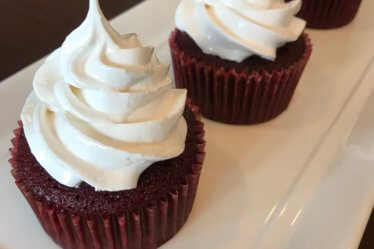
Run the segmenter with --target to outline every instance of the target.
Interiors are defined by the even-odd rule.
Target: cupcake
[[[47,234],[63,248],[77,249],[138,248],[151,249],[159,246],[175,235],[185,222],[192,208],[204,159],[204,130],[196,107],[186,100],[186,90],[172,89],[172,83],[168,76],[169,66],[160,63],[154,53],[153,47],[142,46],[134,34],[120,35],[110,25],[103,15],[96,0],[90,0],[89,13],[83,24],[70,34],[59,49],[54,52],[37,71],[33,83],[33,90],[27,99],[21,114],[21,120],[12,141],[11,156],[12,173],[20,190],[27,200]]]
[[[182,0],[178,7],[176,14],[176,28],[172,33],[169,40],[176,84],[177,88],[187,88],[188,94],[194,104],[198,105],[204,117],[217,121],[230,124],[252,124],[264,122],[276,117],[287,108],[312,51],[311,43],[307,34],[303,33],[305,26],[305,21],[293,16],[300,10],[301,0],[295,0],[288,3],[278,0],[253,0],[249,1],[239,0],[234,1],[218,0]]]
[[[353,20],[356,15],[362,0],[303,0],[303,4],[298,16],[306,20],[307,22],[307,27],[312,28],[320,29],[324,29],[337,28],[345,25],[349,23]]]

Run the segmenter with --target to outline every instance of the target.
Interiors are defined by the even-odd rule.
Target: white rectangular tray
[[[355,161],[342,167],[335,163],[347,136],[374,86],[374,67],[371,61],[374,54],[374,25],[372,19],[374,0],[364,0],[356,20],[347,27],[326,31],[306,31],[311,35],[314,51],[288,110],[273,121],[253,126],[230,126],[205,120],[207,147],[207,155],[194,208],[186,224],[178,234],[161,248],[180,249],[232,248],[271,249],[285,248],[292,249],[308,248],[313,249],[345,249],[357,247],[374,203],[373,167],[362,167]],[[26,202],[13,183],[8,162],[10,140],[26,96],[30,92],[33,75],[41,62],[39,61],[4,81],[0,86],[0,249],[7,249],[49,248],[59,248],[44,233]],[[179,0],[149,0],[112,20],[113,25],[122,33],[137,32],[146,44],[157,45],[159,58],[165,62],[170,62],[167,39],[174,26],[174,12]]]

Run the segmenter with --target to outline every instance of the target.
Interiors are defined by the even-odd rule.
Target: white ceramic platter
[[[166,249],[212,248],[221,249],[240,249],[244,248],[259,249],[277,249],[281,248],[296,249],[349,249],[357,247],[374,203],[374,170],[366,160],[347,152],[346,146],[354,141],[364,156],[371,160],[370,154],[374,153],[371,146],[370,128],[371,120],[363,119],[352,134],[351,139],[346,140],[374,85],[374,68],[372,61],[374,54],[374,25],[373,21],[374,1],[364,0],[356,20],[347,27],[328,31],[309,31],[314,45],[314,51],[289,109],[273,121],[254,126],[229,126],[206,120],[207,155],[194,208],[185,226],[174,238],[161,248]],[[31,81],[40,61],[0,83],[0,249],[11,249],[46,248],[51,249],[58,248],[44,233],[26,202],[13,183],[8,162],[11,137],[25,99],[31,88]],[[112,20],[113,25],[122,33],[137,32],[146,44],[157,44],[160,59],[166,62],[170,61],[167,43],[167,38],[174,25],[174,12],[179,0],[149,0]],[[372,96],[366,110],[374,108]],[[365,110],[364,116],[371,113]],[[361,134],[368,131],[368,136]]]

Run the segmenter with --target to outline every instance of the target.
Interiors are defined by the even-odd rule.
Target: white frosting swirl
[[[153,52],[155,48],[141,46],[135,34],[122,36],[113,29],[103,15],[96,0],[90,0],[90,7],[88,15],[84,22],[68,36],[62,46],[51,55],[36,73],[33,84],[34,90],[27,100],[21,115],[27,140],[34,156],[50,175],[64,186],[77,187],[83,180],[98,190],[116,191],[135,188],[141,173],[154,162],[175,157],[181,154],[184,150],[187,127],[183,114],[186,98],[186,90],[172,89],[172,83],[168,76],[169,65],[160,64]]]
[[[286,42],[296,41],[305,28],[305,21],[294,16],[301,9],[301,0],[296,0],[286,3],[282,0],[182,0],[178,7],[176,14],[176,24],[177,28],[188,33],[191,37],[205,53],[219,56],[224,59],[241,62],[248,57],[254,54],[266,59],[275,60],[277,48],[283,46]]]

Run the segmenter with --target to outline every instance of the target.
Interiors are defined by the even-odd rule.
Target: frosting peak
[[[301,7],[301,0],[296,0],[286,3],[282,0],[182,0],[177,10],[176,17],[176,22],[177,28],[188,33],[205,53],[210,54],[217,55],[224,59],[240,62],[252,55],[257,55],[266,59],[275,60],[277,48],[282,46],[288,42],[295,41],[300,35],[305,27],[305,21],[300,19],[295,16]]]
[[[154,47],[142,46],[135,34],[121,35],[113,29],[103,15],[97,0],[90,0],[90,8],[87,16],[83,23],[67,37],[62,46],[49,56],[46,61],[36,73],[33,83],[33,91],[27,100],[22,113],[25,134],[32,152],[38,161],[52,177],[62,184],[75,188],[83,181],[100,190],[114,191],[135,188],[140,174],[154,162],[175,157],[183,152],[187,130],[186,122],[182,116],[185,106],[186,90],[172,89],[172,83],[168,76],[169,66],[160,63],[154,53]]]

